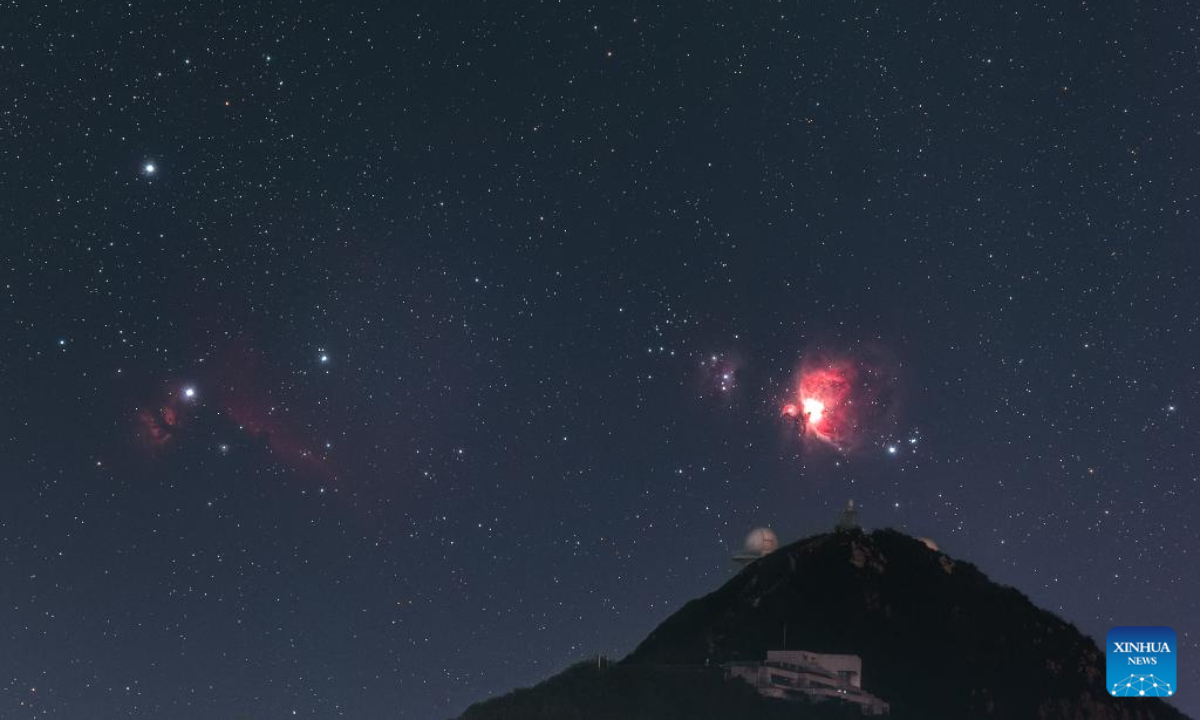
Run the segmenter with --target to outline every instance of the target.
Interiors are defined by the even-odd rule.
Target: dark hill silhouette
[[[1161,700],[1113,698],[1105,691],[1104,656],[1094,643],[1070,624],[1035,606],[1017,590],[995,584],[972,565],[930,549],[915,539],[889,529],[868,534],[854,530],[816,536],[782,548],[750,565],[715,592],[689,603],[659,626],[623,662],[608,670],[574,668],[539,686],[471,707],[462,720],[645,718],[809,718],[851,716],[830,705],[796,705],[762,699],[741,681],[724,681],[713,668],[732,660],[761,660],[768,649],[800,649],[862,656],[864,689],[890,702],[893,718],[1010,718],[1024,720],[1181,720],[1185,716]]]
[[[473,705],[459,720],[857,720],[862,717],[858,709],[793,703],[761,697],[750,685],[739,680],[725,681],[721,668],[704,668],[619,664],[598,668],[595,661],[581,663],[530,689],[518,690],[503,697]]]

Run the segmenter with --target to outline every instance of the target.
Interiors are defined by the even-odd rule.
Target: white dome
[[[933,540],[929,538],[925,537],[918,537],[917,540],[924,544],[928,549],[935,552],[939,552],[940,548],[937,543]]]
[[[753,530],[748,534],[744,542],[743,553],[749,555],[753,555],[764,556],[778,549],[779,545],[778,537],[771,528],[761,527]]]

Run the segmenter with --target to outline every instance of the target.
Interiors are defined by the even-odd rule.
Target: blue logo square
[[[1177,690],[1176,654],[1177,650],[1175,630],[1165,626],[1145,627],[1126,627],[1113,627],[1106,637],[1106,665],[1107,689],[1111,695],[1121,697],[1171,697]]]

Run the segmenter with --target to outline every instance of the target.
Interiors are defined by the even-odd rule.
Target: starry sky
[[[44,3],[4,2],[0,46],[0,330],[0,716],[7,718],[441,718],[599,652],[621,656],[673,610],[731,577],[730,554],[753,526],[771,525],[786,543],[830,528],[849,497],[861,504],[863,524],[927,536],[1101,640],[1112,625],[1172,625],[1180,635],[1180,708],[1197,715],[1200,472],[1196,452],[1200,425],[1196,62],[1200,10],[1182,3],[558,3]],[[868,380],[850,443],[824,444],[779,416],[805,366],[856,366]]]

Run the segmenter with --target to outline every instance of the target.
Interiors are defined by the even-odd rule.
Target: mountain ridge
[[[662,697],[647,691],[645,700],[661,708],[654,717],[828,717],[844,709],[749,697],[742,681],[722,681],[713,670],[730,661],[762,661],[768,650],[801,649],[822,653],[849,653],[862,657],[864,689],[889,701],[895,718],[1037,718],[1041,720],[1184,720],[1185,715],[1159,699],[1115,699],[1105,691],[1104,657],[1093,641],[1069,623],[1036,606],[1018,590],[992,582],[980,569],[895,530],[862,531],[855,529],[813,536],[785,546],[755,561],[710,594],[690,601],[660,624],[617,666],[623,677],[575,673],[576,687],[560,683],[542,691],[556,709],[540,715],[538,687],[471,707],[462,719],[642,717],[637,706],[621,709],[618,699],[604,715],[605,683],[619,680],[630,688],[669,668],[706,673],[707,685],[663,687]],[[670,714],[697,694],[711,693],[710,714]],[[506,714],[505,701],[520,694],[524,715]],[[592,698],[572,705],[572,691]],[[753,716],[722,706],[738,707],[740,701]]]

